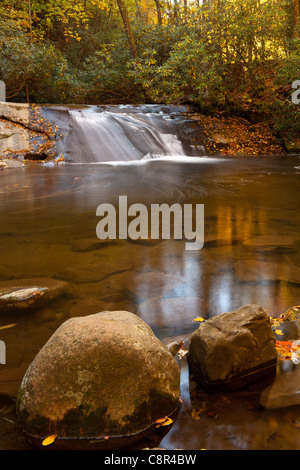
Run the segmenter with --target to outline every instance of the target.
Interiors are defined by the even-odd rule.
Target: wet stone
[[[104,280],[108,276],[112,276],[121,272],[128,271],[133,268],[129,259],[120,259],[116,262],[115,260],[103,260],[95,258],[92,262],[84,262],[80,264],[76,264],[72,266],[65,268],[58,273],[59,277],[64,279],[67,281],[79,284],[82,283],[96,282]]]
[[[199,328],[192,334],[188,355],[188,360],[191,372],[197,382],[210,390],[233,390],[241,388],[249,383],[272,373],[276,372],[277,356],[275,345],[275,338],[268,315],[260,305],[250,304],[233,311],[220,314],[200,324]]]
[[[31,278],[27,279],[21,279],[9,281],[4,281],[0,282],[0,312],[18,311],[22,311],[35,308],[42,306],[64,292],[67,285],[65,282],[49,278]]]

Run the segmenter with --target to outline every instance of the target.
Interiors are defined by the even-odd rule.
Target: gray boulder
[[[113,442],[116,448],[122,444],[113,440],[128,436],[137,436],[150,429],[156,420],[170,415],[178,408],[180,401],[179,389],[180,381],[180,374],[177,362],[168,350],[154,334],[148,325],[135,314],[124,311],[105,312],[69,319],[60,326],[34,359],[23,378],[17,401],[17,414],[21,427],[34,443],[38,444],[46,437],[53,434],[57,435],[54,445],[59,446],[66,442],[69,447],[80,445],[85,447],[91,439],[97,444]]]
[[[277,355],[275,344],[275,338],[268,315],[260,305],[249,304],[234,311],[220,314],[200,324],[199,328],[192,334],[187,357],[191,373],[199,384],[212,390],[217,389],[235,390],[242,387],[246,384],[270,373],[276,371]]]

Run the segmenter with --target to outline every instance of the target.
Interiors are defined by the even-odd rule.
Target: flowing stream
[[[90,106],[79,109],[68,109],[56,107],[50,107],[47,112],[48,118],[58,120],[68,136],[63,139],[63,151],[68,161],[73,163],[118,162],[136,161],[164,156],[205,156],[205,150],[199,139],[200,130],[186,116],[186,109],[182,107],[153,105],[143,106],[124,106],[108,106],[102,107]]]
[[[200,316],[206,318],[251,303],[261,304],[273,317],[300,303],[300,281],[292,274],[300,265],[299,156],[287,156],[236,158],[208,158],[200,141],[195,141],[192,127],[180,112],[171,114],[165,110],[145,106],[142,110],[119,107],[72,109],[61,119],[68,128],[67,138],[62,142],[71,164],[31,166],[3,171],[0,176],[0,281],[22,278],[52,277],[66,281],[69,286],[66,294],[40,310],[25,314],[12,313],[3,315],[0,321],[0,337],[7,345],[7,365],[0,365],[0,396],[14,396],[26,369],[37,353],[60,324],[71,317],[85,315],[104,310],[129,310],[143,318],[164,343],[181,338],[187,345],[191,333],[199,326],[193,320]],[[183,406],[174,424],[155,446],[171,449],[299,449],[299,408],[272,410],[263,410],[256,405],[254,389],[238,393],[203,398],[201,412],[197,390],[188,384],[187,365],[181,362]],[[201,250],[187,251],[184,239],[133,240],[129,238],[101,241],[96,237],[96,208],[105,202],[117,207],[120,195],[127,195],[128,205],[139,203],[150,209],[151,204],[204,204],[204,246]],[[0,412],[0,447],[7,449],[31,449],[16,426],[2,419]],[[277,236],[277,243],[272,247],[248,242],[262,236]],[[241,269],[241,262],[247,266],[260,262],[257,279],[247,278],[247,269]],[[270,275],[269,262],[278,265],[277,278]],[[296,240],[284,242],[288,236]]]

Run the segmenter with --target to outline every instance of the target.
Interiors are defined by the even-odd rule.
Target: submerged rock
[[[40,307],[64,292],[67,285],[65,282],[59,280],[48,278],[29,278],[27,279],[20,279],[0,282],[0,312],[15,311],[22,311],[35,308]]]
[[[179,406],[179,394],[180,376],[178,364],[172,355],[154,334],[148,325],[135,314],[124,311],[104,312],[70,319],[61,325],[37,355],[25,374],[20,388],[17,405],[17,413],[19,421],[24,431],[35,444],[39,443],[46,437],[53,434],[57,435],[55,445],[63,445],[64,441],[68,446],[85,445],[91,438],[101,445],[101,441],[111,442],[120,437],[137,436],[151,428],[156,420],[171,415]],[[113,445],[121,446],[122,439]]]
[[[92,238],[83,238],[75,239],[72,243],[72,248],[71,246],[72,251],[84,252],[88,252],[100,249],[107,246],[111,245],[116,244],[113,240],[107,240],[95,239],[95,237],[90,237]]]
[[[194,314],[195,318],[198,314],[198,313],[204,316],[207,309],[207,304],[204,298],[197,297],[190,297],[188,296],[184,297],[155,298],[139,304],[139,313],[142,318],[145,319],[149,318],[149,325],[154,328],[158,326],[162,328],[182,330],[188,330],[190,331],[193,326],[193,315],[191,312],[198,312]]]
[[[253,260],[243,260],[234,264],[235,272],[238,280],[244,282],[248,282],[253,281],[257,282],[266,281],[284,281],[300,284],[300,269],[297,265],[292,265],[269,262],[264,262]]]
[[[266,235],[257,237],[243,241],[243,245],[249,248],[252,248],[256,250],[269,251],[276,251],[280,252],[291,251],[295,250],[299,242],[296,238],[288,235]]]
[[[232,390],[237,389],[258,378],[276,370],[277,356],[275,345],[275,338],[268,315],[260,305],[250,304],[233,311],[220,314],[200,324],[199,328],[192,334],[190,344],[189,351],[187,356],[191,372],[198,383],[210,389],[223,389]]]
[[[273,384],[269,385],[261,394],[260,399],[260,403],[264,408],[269,409],[274,409],[291,406],[300,405],[300,370],[294,370],[283,374],[276,378]]]

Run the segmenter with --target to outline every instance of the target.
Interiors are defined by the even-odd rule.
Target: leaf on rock
[[[284,335],[284,334],[280,329],[276,329],[275,332],[277,335]]]
[[[172,422],[173,424],[173,420],[170,418],[166,416],[167,417],[161,418],[155,421],[156,427],[157,428],[162,426],[166,426],[171,424]]]
[[[52,435],[51,435],[44,439],[42,443],[43,446],[47,446],[53,443],[55,440],[57,436],[56,434]]]

